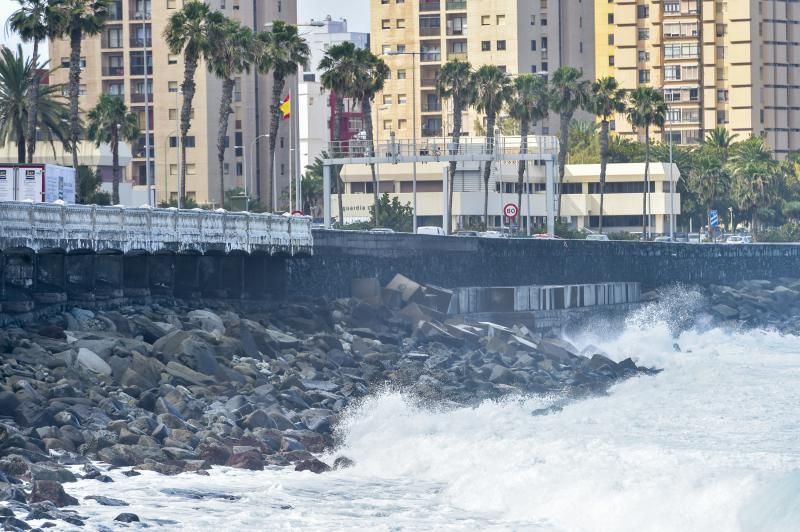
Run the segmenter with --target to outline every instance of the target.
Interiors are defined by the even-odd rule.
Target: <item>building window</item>
[[[481,16],[481,25],[483,26],[487,26],[491,24],[491,16],[489,15],[485,15]]]
[[[392,122],[391,120],[383,120],[383,130],[391,130]]]
[[[189,175],[196,175],[196,164],[191,163],[185,165],[186,174]]]
[[[541,37],[541,43],[540,48],[542,52],[547,51],[548,47],[548,38],[546,37]]]
[[[608,34],[608,45],[614,45],[615,41],[615,37],[614,34]]]
[[[641,19],[650,17],[649,16],[649,6],[643,5],[638,5],[637,8],[637,18]]]
[[[398,122],[398,129],[403,130],[407,129],[407,120],[405,119],[399,119]]]
[[[391,45],[382,45],[382,55],[388,55],[391,53],[392,49]]]
[[[405,23],[405,19],[397,19],[396,22],[396,28],[399,29],[405,29],[406,25]]]
[[[499,26],[505,26],[506,20],[506,16],[504,15],[496,15],[496,24]]]
[[[386,105],[391,105],[392,103],[392,96],[390,95],[383,95],[383,104]]]
[[[537,41],[535,40],[531,40],[531,49],[532,51],[536,51],[537,47]]]
[[[381,24],[382,29],[390,29],[391,27],[391,23],[390,19],[382,19]]]
[[[185,140],[185,148],[194,148],[196,144],[194,136],[187,136]],[[174,135],[169,137],[169,147],[174,148],[178,147],[178,137]]]
[[[168,92],[173,93],[179,92],[178,91],[178,82],[176,81],[169,81],[168,84]]]
[[[650,60],[650,53],[647,51],[643,50],[639,50],[638,53],[638,58],[639,62],[649,62]]]
[[[608,58],[608,62],[609,66],[614,66],[615,64],[615,57],[614,55],[610,55]]]
[[[243,174],[243,162],[236,162],[236,176],[242,176]]]
[[[167,9],[176,9],[177,1],[178,0],[166,0],[166,5]]]
[[[399,105],[403,105],[407,104],[407,98],[406,94],[398,94],[398,97],[397,102]]]
[[[679,0],[670,0],[664,2],[664,10],[666,14],[671,15],[675,15],[680,13],[680,4]]]
[[[405,53],[406,49],[405,45],[403,44],[398,44],[397,47],[397,53]]]
[[[490,51],[491,49],[490,41],[481,41],[481,50],[484,51]]]
[[[537,71],[537,66],[535,65],[531,65],[531,73],[536,73]]]
[[[666,65],[664,68],[664,79],[672,81],[681,79],[681,69],[679,65]]]
[[[496,44],[496,48],[498,51],[502,50],[506,50],[506,41],[504,40],[498,40]]]
[[[650,36],[650,33],[649,28],[639,28],[638,31],[638,40],[649,40]]]
[[[547,26],[547,19],[546,15],[541,15],[541,26]]]
[[[613,13],[609,13],[607,16],[607,23],[610,24],[614,24],[614,15]]]
[[[406,71],[405,69],[401,69],[397,71],[397,78],[398,80],[402,80],[406,79]]]
[[[643,70],[639,70],[638,75],[639,83],[649,83],[650,81],[650,71],[646,69],[641,69]]]
[[[721,89],[717,90],[717,101],[720,102],[727,102],[729,99],[729,93],[727,89]]]
[[[531,26],[535,26],[536,24],[536,15],[531,15],[530,18],[530,24]]]
[[[178,63],[178,55],[170,54],[168,54],[168,64],[170,65],[174,65]]]
[[[724,59],[727,55],[725,46],[717,46],[716,49],[716,58],[719,59]]]
[[[542,62],[541,68],[542,72],[548,72],[549,70],[548,66],[549,68],[548,62]]]

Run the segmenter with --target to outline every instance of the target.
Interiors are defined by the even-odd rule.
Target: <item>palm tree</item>
[[[470,63],[454,59],[442,66],[436,83],[438,97],[451,99],[453,112],[453,125],[452,136],[453,154],[458,154],[464,111],[474,102],[475,90]],[[447,225],[450,229],[452,217],[452,207],[455,178],[457,163],[452,160],[449,164],[449,174],[447,211],[446,216],[448,221]]]
[[[327,50],[319,65],[319,69],[323,71],[321,78],[322,86],[333,93],[335,100],[333,120],[334,124],[332,137],[334,157],[340,155],[341,141],[340,136],[342,121],[344,113],[344,97],[350,97],[351,89],[355,82],[357,66],[353,61],[355,46],[352,42],[344,42],[332,46]],[[344,186],[340,174],[340,168],[336,167],[336,189],[338,201],[338,222],[343,224],[343,206],[342,195]]]
[[[39,44],[48,38],[52,38],[58,35],[63,25],[63,19],[60,12],[56,9],[51,9],[49,0],[16,0],[20,6],[7,21],[8,28],[18,33],[23,42],[32,42],[32,56],[31,61],[35,68],[28,92],[28,105],[26,138],[27,162],[31,164],[35,149],[39,94],[40,79],[38,66],[40,62],[39,53]]]
[[[270,107],[270,134],[269,138],[270,156],[270,168],[274,168],[275,154],[278,130],[281,118],[279,108],[283,91],[288,77],[297,73],[300,66],[307,66],[311,53],[307,42],[299,35],[297,26],[280,21],[275,21],[270,32],[261,35],[258,62],[259,71],[263,73],[272,72],[273,83],[272,88],[272,97]],[[276,179],[271,169],[270,176],[271,180],[269,185],[270,197],[273,189],[272,181]],[[272,204],[275,204],[276,198],[272,198]]]
[[[103,93],[100,97],[97,104],[88,114],[87,137],[98,146],[102,143],[110,144],[112,154],[112,204],[119,204],[119,141],[134,142],[139,136],[138,118],[136,114],[128,111],[122,98]]]
[[[207,4],[196,0],[192,0],[184,4],[183,8],[170,16],[163,34],[171,54],[184,54],[184,77],[181,87],[183,96],[180,114],[181,160],[186,162],[186,138],[191,125],[191,110],[196,87],[194,79],[197,67],[201,58],[209,59],[211,47],[216,45],[219,38],[219,28],[223,25],[224,15],[218,12],[212,12]],[[181,206],[186,194],[186,165],[182,164],[179,178],[179,206]]]
[[[629,104],[627,111],[629,121],[635,128],[644,128],[645,134],[645,164],[643,198],[643,231],[642,238],[646,237],[649,224],[647,204],[649,189],[650,135],[650,128],[654,125],[662,129],[665,122],[667,107],[661,92],[654,88],[646,86],[636,88],[630,93]]]
[[[25,60],[22,49],[19,45],[15,54],[8,48],[0,49],[0,146],[4,146],[8,141],[17,143],[18,162],[23,163],[30,159],[26,157],[26,135],[30,112],[28,92],[33,86],[32,80],[37,76],[37,68],[31,59]],[[69,113],[66,103],[60,94],[61,85],[47,85],[41,87],[35,123],[43,140],[51,144],[55,156],[54,140],[60,141],[65,147],[69,147],[69,132],[66,126]]]
[[[589,106],[591,110],[601,121],[600,145],[600,178],[599,182],[600,190],[599,233],[603,233],[604,194],[607,166],[609,158],[609,124],[616,114],[624,112],[625,108],[625,92],[620,88],[616,79],[612,77],[607,77],[595,81],[592,86],[592,94]]]
[[[569,151],[569,135],[570,123],[576,111],[586,107],[589,100],[590,85],[588,80],[582,79],[583,74],[581,70],[566,66],[560,68],[553,74],[551,82],[551,99],[550,106],[553,111],[559,114],[560,122],[559,180],[558,208],[557,216],[561,216],[561,196],[560,192],[564,180],[566,156]]]
[[[390,72],[389,68],[382,59],[374,55],[371,51],[364,49],[356,49],[353,59],[357,68],[354,85],[352,89],[353,96],[360,102],[364,121],[368,155],[373,157],[374,151],[373,138],[372,103],[377,93],[383,90],[385,80]],[[373,185],[374,207],[378,215],[380,206],[377,176],[374,163],[370,163]]]
[[[97,35],[101,32],[105,22],[109,15],[110,0],[58,0],[52,4],[57,17],[64,22],[57,29],[58,36],[68,36],[70,41],[70,64],[68,89],[70,109],[70,136],[73,166],[77,172],[78,162],[78,152],[77,145],[82,132],[80,117],[79,99],[81,72],[81,50],[83,37]]]
[[[704,141],[704,145],[717,150],[720,154],[724,163],[727,159],[730,148],[735,144],[739,134],[732,134],[725,128],[720,126],[712,130],[707,133]]]
[[[727,163],[727,167],[733,177],[732,190],[732,195],[740,208],[751,212],[751,232],[757,231],[758,211],[768,206],[777,199],[778,187],[778,174],[779,166],[773,157],[771,152],[762,137],[752,137],[747,140],[736,144]]]
[[[494,65],[484,65],[477,70],[474,75],[474,82],[476,95],[474,104],[478,112],[483,113],[486,118],[486,135],[487,153],[494,154],[494,132],[497,116],[505,104],[509,102],[513,93],[513,87],[510,79],[505,71]],[[487,161],[484,166],[484,229],[488,228],[488,189],[492,163]]]
[[[528,150],[528,135],[532,126],[535,126],[537,122],[547,117],[549,106],[549,96],[546,78],[541,75],[529,74],[524,74],[517,77],[514,81],[514,96],[509,105],[509,115],[520,123],[520,154],[526,154]],[[517,205],[521,210],[524,175],[527,164],[526,161],[520,160],[518,164]]]
[[[707,145],[697,151],[694,163],[688,177],[688,182],[691,190],[697,197],[699,203],[704,207],[707,212],[713,208],[719,195],[723,192],[726,184],[727,178],[719,152]]]
[[[209,68],[216,76],[222,80],[222,96],[220,102],[218,125],[219,126],[217,143],[220,183],[220,197],[222,202],[225,197],[224,164],[229,117],[233,110],[231,106],[235,84],[235,76],[243,72],[248,72],[254,55],[254,42],[253,33],[250,29],[236,21],[227,19],[222,26],[219,39],[215,41],[210,53],[208,64]]]

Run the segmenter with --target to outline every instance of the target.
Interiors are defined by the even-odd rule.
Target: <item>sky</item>
[[[348,22],[349,31],[368,32],[370,28],[369,19],[369,0],[298,0],[298,22],[306,22],[311,19],[322,20],[326,15],[330,15],[335,19],[345,18]],[[14,48],[20,42],[15,34],[6,32],[6,22],[11,13],[18,9],[19,4],[15,1],[9,0],[0,0],[0,44]],[[29,48],[25,49],[30,53]]]

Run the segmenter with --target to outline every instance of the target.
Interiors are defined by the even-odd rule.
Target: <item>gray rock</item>
[[[211,333],[217,333],[221,335],[225,332],[225,327],[221,318],[213,312],[206,310],[195,310],[188,313],[186,316],[194,322],[198,323],[201,329]]]
[[[84,497],[84,499],[97,501],[96,502],[103,506],[129,506],[129,504],[125,501],[104,496],[93,495]]]
[[[31,502],[51,501],[57,507],[76,505],[79,504],[78,500],[66,493],[59,482],[50,480],[33,481],[33,487],[30,499]]]
[[[140,522],[140,518],[136,514],[130,513],[121,513],[114,518],[114,521],[121,522],[125,523]]]
[[[97,374],[105,376],[109,376],[112,374],[112,370],[108,363],[107,363],[94,352],[84,347],[81,347],[78,352],[77,358],[76,360],[77,364]]]
[[[737,319],[740,312],[736,309],[724,304],[719,304],[711,307],[711,311],[721,318],[725,320],[730,320]]]
[[[76,482],[77,480],[74,474],[67,469],[48,464],[39,464],[35,463],[30,465],[31,477],[32,481],[41,480],[49,480],[63,483]]]

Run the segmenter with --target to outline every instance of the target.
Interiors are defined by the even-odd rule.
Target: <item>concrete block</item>
[[[351,281],[351,297],[358,299],[373,299],[381,296],[381,289],[379,281],[377,278],[358,278]]]
[[[402,297],[403,301],[407,302],[412,300],[417,293],[421,290],[421,285],[410,279],[400,274],[396,274],[392,280],[385,287],[400,292]]]

